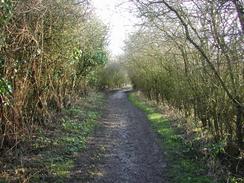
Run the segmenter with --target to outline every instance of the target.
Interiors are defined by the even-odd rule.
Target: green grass
[[[83,98],[76,105],[62,111],[61,117],[58,117],[54,123],[47,128],[39,128],[38,132],[33,136],[35,136],[27,146],[29,150],[25,150],[21,153],[22,161],[8,162],[6,170],[5,177],[0,177],[0,182],[6,180],[5,182],[31,182],[35,183],[40,182],[67,182],[70,177],[70,173],[75,164],[80,152],[81,152],[86,148],[87,138],[93,131],[98,124],[96,122],[102,113],[102,109],[105,99],[103,94],[95,93],[85,98]]]
[[[47,175],[53,179],[55,176],[55,181],[61,182],[65,182],[69,176],[71,170],[74,166],[75,160],[76,159],[75,155],[85,149],[87,137],[91,134],[96,126],[96,120],[100,117],[101,113],[97,107],[103,103],[103,97],[98,95],[90,97],[83,106],[75,106],[64,111],[64,116],[61,121],[60,129],[56,132],[55,136],[52,136],[51,138],[44,136],[44,139],[40,141],[33,145],[42,145],[44,142],[47,146],[47,141],[51,141],[52,148],[42,153],[42,157],[40,160],[48,168],[51,175]],[[32,181],[36,182],[38,176]],[[43,138],[41,135],[40,138]]]
[[[167,172],[169,179],[171,183],[214,183],[213,178],[207,176],[207,168],[203,160],[199,159],[194,153],[194,149],[188,144],[184,140],[181,134],[178,133],[176,127],[173,127],[170,121],[166,118],[161,113],[157,112],[157,107],[151,105],[144,100],[143,100],[135,93],[131,93],[129,96],[129,100],[137,107],[146,113],[147,117],[151,123],[152,128],[159,137],[160,144],[162,148],[165,152],[168,163]]]

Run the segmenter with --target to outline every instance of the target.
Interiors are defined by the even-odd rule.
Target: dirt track
[[[115,92],[112,92],[108,97],[108,101],[104,115],[100,122],[100,128],[97,129],[93,137],[91,137],[87,151],[83,153],[74,170],[72,175],[73,179],[69,182],[84,182],[107,183],[162,183],[167,182],[164,173],[166,166],[162,151],[157,143],[157,138],[150,128],[150,126],[143,112],[136,108],[128,101],[126,92],[122,91]]]

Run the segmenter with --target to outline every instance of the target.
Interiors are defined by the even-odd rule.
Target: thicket
[[[135,89],[141,90],[149,99],[155,100],[159,103],[167,103],[180,111],[185,115],[187,122],[199,130],[202,135],[214,143],[218,144],[218,153],[226,153],[235,163],[234,171],[239,172],[243,159],[244,114],[244,68],[243,51],[244,16],[243,11],[244,5],[242,1],[211,1],[205,0],[197,1],[193,0],[187,1],[162,1],[134,0],[138,14],[142,21],[142,28],[129,37],[126,44],[124,59],[128,61],[128,66],[129,76]]]
[[[106,89],[104,88],[112,89],[121,88],[129,84],[129,79],[126,71],[122,63],[120,62],[112,62],[110,63],[98,70],[97,75],[98,80],[97,78],[95,85],[96,86],[101,89]]]
[[[107,27],[102,24],[96,17],[87,1],[67,0],[2,0],[0,3],[0,105],[0,149],[13,146],[21,142],[22,137],[32,133],[38,126],[45,126],[49,123],[54,111],[60,111],[66,106],[70,105],[77,95],[86,93],[89,87],[88,84],[91,79],[94,79],[92,74],[100,65],[104,65],[107,60],[107,52],[105,48],[107,40]]]

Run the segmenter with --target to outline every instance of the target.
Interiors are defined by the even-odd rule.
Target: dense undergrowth
[[[116,61],[110,63],[105,66],[105,67],[98,71],[98,75],[99,77],[97,81],[97,86],[102,89],[108,88],[111,89],[121,88],[129,84],[130,83],[125,67],[119,61],[121,60],[117,59],[116,60]]]
[[[55,113],[72,104],[80,94],[86,95],[91,87],[96,88],[92,83],[97,80],[96,70],[105,65],[108,59],[106,47],[107,43],[107,27],[97,17],[89,1],[85,0],[81,1],[71,0],[2,0],[0,3],[0,106],[0,150],[8,150],[15,146],[27,136],[31,136],[33,131],[37,129],[52,123],[51,119]]]
[[[148,100],[139,93],[131,93],[129,96],[129,100],[136,106],[141,109],[146,113],[147,117],[151,123],[153,129],[159,137],[159,142],[161,145],[162,149],[166,152],[165,155],[168,162],[168,172],[169,178],[171,182],[180,183],[186,183],[190,182],[195,183],[203,183],[226,182],[230,182],[235,183],[244,181],[243,178],[238,178],[233,176],[233,174],[229,174],[227,170],[220,166],[218,156],[222,146],[218,146],[218,144],[213,144],[206,142],[204,138],[201,138],[197,132],[196,128],[187,129],[184,123],[180,122],[181,118],[175,114],[172,114],[172,109],[168,110],[166,106],[160,106],[154,102]]]
[[[33,135],[31,139],[25,139],[23,144],[14,151],[9,151],[0,157],[0,182],[55,182],[67,182],[70,177],[70,172],[74,166],[80,152],[86,148],[87,137],[91,134],[96,126],[96,120],[100,117],[105,99],[103,94],[91,92],[87,97],[83,97],[78,100],[76,104],[64,110],[54,118],[51,124],[48,124],[48,128],[41,128],[35,133]]]
[[[244,148],[244,69],[243,55],[244,14],[237,13],[244,7],[244,2],[228,0],[222,1],[191,0],[187,1],[172,0],[170,1],[132,0],[137,10],[138,15],[141,19],[143,27],[129,36],[125,48],[124,58],[127,62],[128,73],[134,88],[141,91],[149,99],[155,100],[159,103],[165,103],[182,112],[187,120],[194,126],[198,127],[202,134],[207,134],[206,139],[210,139],[222,146],[226,153],[227,159],[231,159],[233,168],[237,173],[242,173],[239,165],[243,164],[244,158],[243,154]]]

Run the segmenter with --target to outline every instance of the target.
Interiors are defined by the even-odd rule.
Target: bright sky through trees
[[[109,25],[110,30],[109,35],[110,36],[109,41],[109,50],[111,51],[112,55],[118,55],[122,53],[122,49],[124,44],[124,41],[128,35],[130,33],[135,29],[133,25],[135,24],[136,20],[135,15],[134,17],[132,13],[130,13],[130,8],[128,4],[129,3],[122,3],[126,0],[92,0],[95,10],[97,14],[102,20],[105,24]]]

